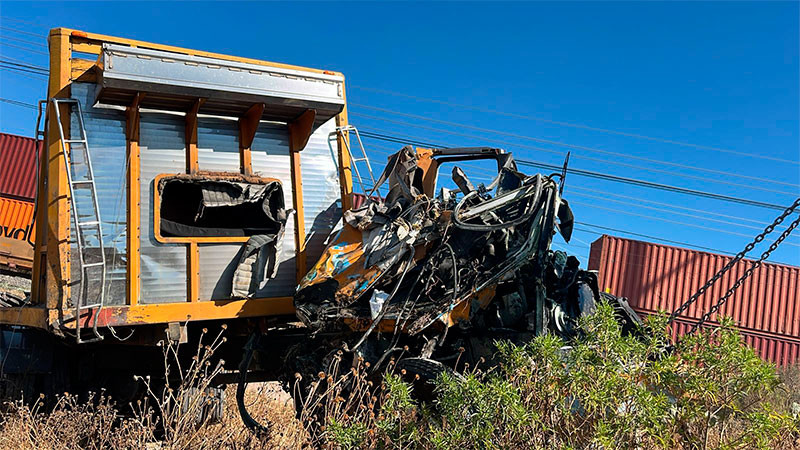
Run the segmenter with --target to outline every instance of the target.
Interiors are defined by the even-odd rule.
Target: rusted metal
[[[34,200],[36,187],[36,139],[5,133],[0,133],[0,196],[22,200]]]
[[[730,261],[731,257],[716,254],[604,235],[592,244],[588,268],[599,271],[600,288],[615,295],[627,297],[633,309],[642,314],[654,314],[660,311],[670,312],[688,298],[715,273]],[[767,359],[781,365],[789,364],[796,360],[800,339],[800,267],[764,262],[720,310],[719,314],[733,318],[748,343]],[[681,325],[674,326],[673,332],[677,337],[689,330],[751,264],[751,260],[741,260],[714,286],[677,318]],[[710,321],[712,326],[718,322],[715,314]]]

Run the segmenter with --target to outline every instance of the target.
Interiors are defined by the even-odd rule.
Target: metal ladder
[[[98,341],[103,339],[97,328],[97,320],[105,298],[106,272],[106,259],[105,255],[99,205],[88,142],[80,103],[77,99],[63,98],[52,98],[50,101],[53,107],[63,153],[68,182],[77,249],[79,254],[80,272],[79,279],[72,284],[78,287],[77,300],[73,294],[76,326],[76,340],[78,344]],[[71,134],[66,136],[61,117],[61,105],[68,107],[68,118],[72,117],[74,106],[79,130],[79,139],[73,139]],[[81,336],[80,315],[83,309],[98,308],[94,313],[93,337],[85,339]],[[91,283],[99,283],[99,293],[94,301],[88,301]],[[97,241],[89,247],[89,240]],[[90,207],[91,211],[82,211],[86,207]],[[79,204],[83,207],[79,212]]]
[[[376,180],[373,173],[369,159],[357,128],[351,125],[341,127],[337,127],[335,132],[343,138],[342,140],[348,153],[352,168],[363,193],[367,196],[367,199],[372,199],[372,196],[376,191],[380,197],[380,189],[376,184]],[[345,132],[353,132],[357,139],[361,152],[362,157],[354,157],[349,141],[346,137]],[[372,187],[369,191],[366,188],[358,167],[358,163],[365,163]]]

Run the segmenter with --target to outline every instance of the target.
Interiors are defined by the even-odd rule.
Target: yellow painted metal
[[[77,58],[72,58],[71,61],[70,77],[72,80],[76,80],[86,75],[88,71],[89,71],[97,65],[95,61]]]
[[[45,274],[45,283],[46,307],[53,309],[65,306],[70,294],[70,209],[69,192],[64,157],[57,124],[55,122],[53,110],[48,112],[51,119],[48,129],[46,152],[47,168],[47,190],[44,194],[47,207],[47,232],[37,236],[37,243],[47,241],[47,262]],[[49,38],[50,54],[50,76],[48,88],[48,98],[59,97],[69,97],[70,93],[69,85],[71,73],[69,42],[69,35],[61,29],[51,30]],[[69,130],[69,115],[66,110],[61,113],[64,130]],[[42,273],[34,273],[34,277],[40,277]],[[52,109],[52,105],[47,106]]]
[[[199,262],[199,248],[197,242],[191,242],[187,247],[187,295],[190,302],[195,302],[199,301],[199,287],[200,283],[199,276],[200,269]]]
[[[127,192],[127,228],[126,233],[127,255],[126,273],[127,277],[127,304],[134,305],[138,303],[140,295],[140,237],[141,229],[140,158],[139,142],[140,114],[139,107],[143,94],[139,93],[135,96],[133,104],[126,109],[126,134],[128,167],[126,180]]]
[[[296,261],[296,278],[299,282],[305,275],[306,268],[305,253],[305,232],[301,168],[299,151],[291,150],[290,151],[292,190],[292,195],[295,212],[295,231]]]
[[[239,130],[240,171],[240,172],[247,176],[252,175],[252,166],[251,147],[261,119],[265,106],[263,103],[252,105],[252,107],[238,120]]]
[[[193,108],[186,114],[185,138],[186,142],[186,171],[190,174],[195,174],[199,171],[198,138],[198,112],[205,100],[203,99],[197,99],[194,104]],[[190,302],[197,302],[199,299],[199,248],[196,242],[190,241],[187,247],[187,297]],[[160,226],[156,232],[160,234]],[[155,206],[161,203],[154,203]],[[154,191],[158,191],[157,187]]]
[[[307,110],[293,122],[288,124],[290,145],[291,174],[293,201],[295,212],[296,277],[298,282],[305,276],[307,269],[305,241],[305,219],[303,203],[303,191],[300,153],[306,145],[310,137],[316,114],[315,110]]]
[[[190,174],[196,173],[199,169],[199,160],[197,142],[198,144],[198,111],[206,99],[197,99],[190,111],[186,112],[185,123],[186,160],[186,172]]]
[[[0,324],[11,324],[46,329],[48,328],[48,310],[44,307],[38,306],[36,307],[4,308],[0,308]]]
[[[348,139],[347,132],[342,133],[337,133],[337,139],[339,166],[340,182],[342,206],[342,210],[346,211],[352,208],[352,176],[351,163],[349,154],[346,150],[346,139]],[[335,119],[337,127],[346,127],[348,124],[348,120],[346,98],[346,94],[343,81],[343,99],[345,99],[345,104],[341,113],[338,114]]]
[[[280,297],[279,298],[214,301],[205,301],[190,303],[171,303],[161,304],[155,307],[140,305],[128,308],[126,323],[135,324],[168,323],[176,321],[180,322],[192,320],[217,320],[264,316],[294,314],[293,297]]]
[[[142,304],[131,306],[108,306],[103,308],[98,318],[98,326],[139,325],[208,320],[227,320],[243,318],[283,315],[290,315],[294,313],[293,297],[266,298],[236,300],[226,300],[191,302],[174,302],[151,305]],[[91,327],[94,321],[92,314],[86,314],[80,318],[80,326],[84,328]],[[64,327],[74,329],[76,325],[74,317],[70,316],[64,323]]]

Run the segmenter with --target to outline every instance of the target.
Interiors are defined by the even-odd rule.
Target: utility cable
[[[30,41],[30,40],[13,37],[4,35],[0,35],[0,39],[4,39],[35,46],[42,47],[46,49],[48,45],[38,42]]]
[[[40,67],[27,64],[23,64],[0,58],[0,64],[11,65],[11,66],[18,67],[34,71],[39,71],[44,75],[48,75],[48,71]]]
[[[1,41],[0,40],[0,45],[15,48],[37,54],[47,56],[49,56],[48,53],[13,44],[7,42]]]
[[[705,182],[709,181],[749,188],[753,188],[795,196],[800,189],[798,184],[719,170],[699,167],[616,152],[598,149],[594,149],[590,152],[610,155],[616,158],[633,159],[655,164],[665,165],[687,170],[691,170],[757,181],[762,183],[787,185],[799,190],[794,192],[776,191],[771,189],[720,180],[713,180],[703,177],[667,171],[660,169],[635,165],[619,161],[603,159],[579,154],[572,155],[575,157],[607,164],[617,165],[642,170],[663,173],[675,176],[697,179]],[[438,128],[380,117],[356,112],[349,112],[350,115],[399,125],[412,127],[474,139],[486,142],[491,142],[535,150],[564,156],[563,152],[545,148],[489,138]],[[585,150],[590,147],[575,146]],[[379,132],[386,132],[386,130],[375,130]],[[495,134],[505,134],[502,132],[495,132]],[[528,138],[535,141],[537,138]]]
[[[27,69],[5,65],[5,63],[0,63],[0,69],[10,71],[13,73],[22,73],[32,75],[36,75],[40,77],[47,77],[47,75],[42,74],[38,72]]]
[[[521,119],[541,122],[556,125],[634,138],[697,149],[713,151],[747,157],[799,164],[800,161],[787,160],[712,146],[702,145],[633,133],[602,128],[582,124],[551,120],[532,116],[478,107],[400,93],[391,91],[354,85],[350,85],[347,87],[356,89],[412,99],[414,100],[438,104],[461,109],[465,109]]]
[[[567,172],[571,174],[627,184],[707,198],[717,200],[782,211],[783,207],[777,204],[741,198],[699,190],[625,177],[575,168],[568,168]],[[360,134],[364,137],[403,144],[411,144],[425,147],[446,148],[445,146],[394,136],[364,131]],[[562,171],[562,166],[523,159],[514,159],[519,164],[547,170]]]
[[[0,98],[0,102],[2,102],[17,106],[33,109],[39,109],[34,105],[10,99],[2,98]]]
[[[35,33],[16,29],[4,26],[0,26],[0,30],[8,31],[21,34],[39,38],[46,38],[46,35],[42,35],[41,33]]]

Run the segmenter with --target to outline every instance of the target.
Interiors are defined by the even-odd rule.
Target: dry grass
[[[213,362],[213,354],[225,340],[221,333],[211,339],[203,329],[203,336],[187,367],[181,367],[177,345],[163,344],[165,375],[173,379],[172,387],[160,387],[148,378],[138,378],[147,390],[148,397],[123,409],[103,395],[92,395],[88,400],[80,401],[74,396],[67,394],[55,399],[55,406],[45,406],[49,399],[41,397],[31,407],[21,401],[6,404],[0,416],[0,449],[171,449],[200,449],[301,448],[307,440],[307,434],[295,417],[293,404],[286,394],[264,383],[246,392],[245,400],[252,415],[269,424],[271,431],[267,436],[256,436],[243,425],[238,413],[235,397],[235,386],[228,386],[220,420],[212,423],[207,411],[213,403],[205,393],[212,387],[212,378],[223,370],[224,361]],[[120,409],[133,412],[121,414]]]
[[[156,437],[159,433],[154,423],[134,417],[123,417],[108,399],[98,397],[90,401],[78,403],[71,395],[60,398],[54,410],[48,413],[38,404],[30,407],[18,404],[11,405],[3,415],[3,422],[0,428],[0,449],[99,449],[103,448],[126,449],[214,449],[218,448],[239,449],[263,448],[272,449],[302,448],[306,440],[306,434],[296,419],[291,401],[286,401],[285,396],[265,395],[251,391],[246,396],[252,415],[269,419],[273,431],[270,436],[259,438],[244,427],[238,414],[235,399],[235,386],[227,389],[223,419],[218,423],[199,424],[185,435],[168,442],[162,437]]]
[[[7,404],[0,414],[0,449],[218,449],[283,449],[321,447],[328,448],[394,448],[423,443],[422,447],[450,448],[446,440],[440,442],[427,436],[432,431],[431,424],[421,419],[409,396],[408,386],[391,377],[385,382],[374,385],[367,376],[369,365],[362,360],[350,361],[338,353],[325,373],[320,373],[312,382],[312,395],[304,400],[302,422],[296,419],[292,398],[275,383],[252,383],[244,395],[247,409],[256,420],[268,426],[270,433],[262,436],[255,435],[243,425],[238,413],[234,385],[227,388],[221,421],[212,423],[203,412],[211,402],[203,395],[188,395],[195,392],[205,392],[211,386],[211,379],[221,371],[223,362],[212,363],[214,353],[224,341],[223,335],[209,336],[204,330],[203,339],[186,367],[180,367],[177,346],[163,345],[165,373],[177,381],[169,388],[157,388],[147,379],[140,380],[148,390],[148,400],[121,409],[101,393],[83,401],[67,394],[56,399],[54,407],[44,407],[46,399],[40,398],[32,407],[20,402]],[[781,410],[792,410],[792,403],[800,403],[800,368],[796,367],[781,372],[783,382],[770,400]],[[781,440],[780,448],[797,448],[800,442],[796,433]],[[120,409],[134,411],[123,415]]]

